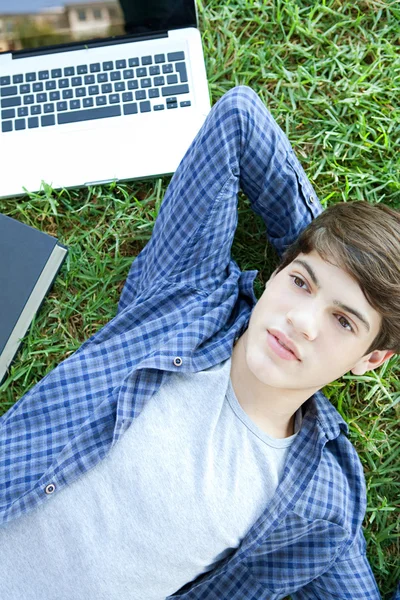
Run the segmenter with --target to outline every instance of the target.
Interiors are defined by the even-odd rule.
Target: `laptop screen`
[[[77,44],[109,38],[121,39],[121,36],[144,35],[184,27],[197,26],[195,0],[93,0],[86,2],[79,0],[0,0],[0,53],[36,51],[43,47],[51,47],[73,43]]]

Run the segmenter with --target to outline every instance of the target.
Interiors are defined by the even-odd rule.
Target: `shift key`
[[[162,88],[162,96],[164,97],[171,96],[188,93],[189,91],[189,86],[186,84],[183,84],[179,85],[171,85]]]

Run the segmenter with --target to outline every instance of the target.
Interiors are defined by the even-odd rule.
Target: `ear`
[[[382,365],[385,361],[389,360],[396,352],[389,350],[376,350],[360,359],[356,365],[350,371],[355,375],[362,375],[366,372],[377,368]]]

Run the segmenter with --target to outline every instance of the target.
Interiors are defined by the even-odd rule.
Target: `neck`
[[[294,417],[297,410],[316,390],[302,390],[275,388],[265,384],[255,377],[248,367],[246,359],[246,350],[247,330],[234,346],[232,355],[230,376],[234,392],[239,403],[248,416],[265,432],[275,438],[283,438],[288,437],[294,433]]]

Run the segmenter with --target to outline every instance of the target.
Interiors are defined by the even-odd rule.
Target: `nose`
[[[293,308],[286,314],[287,321],[295,330],[298,334],[311,341],[317,337],[318,333],[318,316],[315,307],[310,306],[306,308],[302,307]]]

